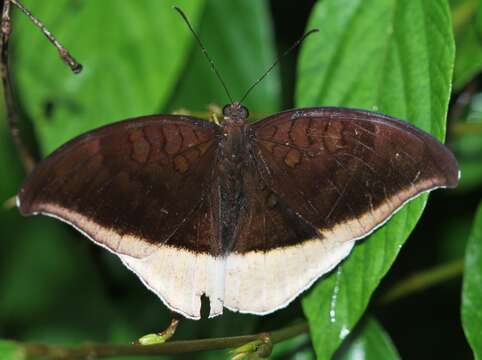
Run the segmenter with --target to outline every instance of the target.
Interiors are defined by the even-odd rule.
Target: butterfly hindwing
[[[289,207],[266,185],[253,161],[250,161],[245,168],[243,179],[243,204],[236,230],[234,245],[226,259],[226,272],[224,306],[232,310],[251,313],[264,314],[272,312],[287,305],[323,273],[325,273],[338,263],[340,258],[346,256],[352,245],[347,243],[341,247],[328,241],[321,241],[316,229],[305,221]]]

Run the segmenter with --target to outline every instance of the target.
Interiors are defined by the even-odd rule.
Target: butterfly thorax
[[[246,140],[247,118],[249,114],[247,109],[239,103],[234,103],[225,106],[223,110],[222,138],[219,144],[220,149],[219,150],[220,170],[222,174],[230,177],[239,178],[242,164],[246,160],[247,148]]]
[[[226,106],[223,110],[224,120],[222,126],[222,138],[219,145],[218,159],[219,159],[217,168],[218,174],[218,190],[220,195],[219,202],[220,236],[223,252],[227,253],[231,248],[236,236],[236,226],[241,211],[245,203],[245,199],[243,189],[243,171],[247,166],[249,145],[246,142],[246,135],[248,110],[237,102]]]

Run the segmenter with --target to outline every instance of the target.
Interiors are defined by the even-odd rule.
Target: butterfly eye
[[[249,116],[249,110],[245,107],[242,105],[241,105],[239,110],[241,114],[242,118],[247,119]]]

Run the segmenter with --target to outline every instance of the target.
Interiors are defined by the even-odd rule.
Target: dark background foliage
[[[104,1],[47,0],[39,2],[24,0],[26,4],[37,14],[85,66],[85,72],[77,78],[68,71],[36,29],[16,12],[11,63],[13,67],[16,93],[23,119],[22,133],[40,158],[71,137],[101,124],[145,113],[169,112],[183,108],[193,112],[206,112],[209,104],[224,105],[226,97],[189,33],[176,14],[164,3],[147,0],[118,2]],[[387,275],[373,295],[365,315],[337,353],[340,358],[354,358],[357,346],[373,358],[396,358],[396,350],[402,358],[473,358],[472,351],[464,335],[461,319],[462,279],[460,275],[417,293],[383,304],[378,301],[394,284],[425,269],[463,259],[475,212],[482,195],[482,84],[479,73],[482,68],[482,13],[477,0],[452,0],[450,9],[457,48],[453,86],[448,119],[447,141],[461,163],[463,180],[457,190],[436,192],[431,195],[424,213]],[[170,315],[154,294],[150,293],[113,255],[94,245],[67,226],[46,218],[21,218],[15,208],[0,208],[0,338],[51,343],[75,344],[88,340],[105,342],[126,343],[146,333],[162,329],[169,323]],[[176,1],[189,15],[234,96],[238,97],[282,51],[290,46],[306,29],[315,1],[242,1]],[[305,317],[299,298],[287,308],[265,317],[227,313],[217,319],[182,322],[175,339],[189,339],[246,334],[277,329]],[[295,94],[303,70],[297,64],[299,50],[286,57],[246,102],[255,117],[297,105]],[[0,179],[0,203],[14,196],[24,175],[7,132],[5,120],[0,120],[0,159],[3,169]],[[313,346],[308,336],[302,336],[276,346],[274,358],[315,358]],[[225,351],[196,354],[196,358],[226,358]],[[378,10],[384,1],[370,1]],[[311,105],[342,105],[331,103],[312,103]],[[416,43],[421,40],[415,36],[409,40]],[[346,6],[358,1],[345,0]],[[168,22],[170,31],[164,31]]]

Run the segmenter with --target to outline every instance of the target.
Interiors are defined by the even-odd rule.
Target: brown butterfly
[[[224,107],[222,125],[183,115],[155,115],[126,120],[91,131],[66,143],[38,165],[23,185],[18,196],[18,206],[23,215],[42,214],[52,216],[70,224],[98,244],[113,252],[171,309],[193,320],[200,317],[200,298],[204,293],[210,300],[210,317],[221,314],[224,307],[236,311],[258,314],[270,313],[287,305],[318,278],[332,269],[347,256],[357,240],[369,234],[384,223],[409,200],[424,192],[443,187],[456,187],[459,177],[458,165],[452,153],[432,136],[403,121],[385,115],[359,110],[323,107],[289,110],[269,116],[253,124],[248,124],[248,110],[237,101]]]

